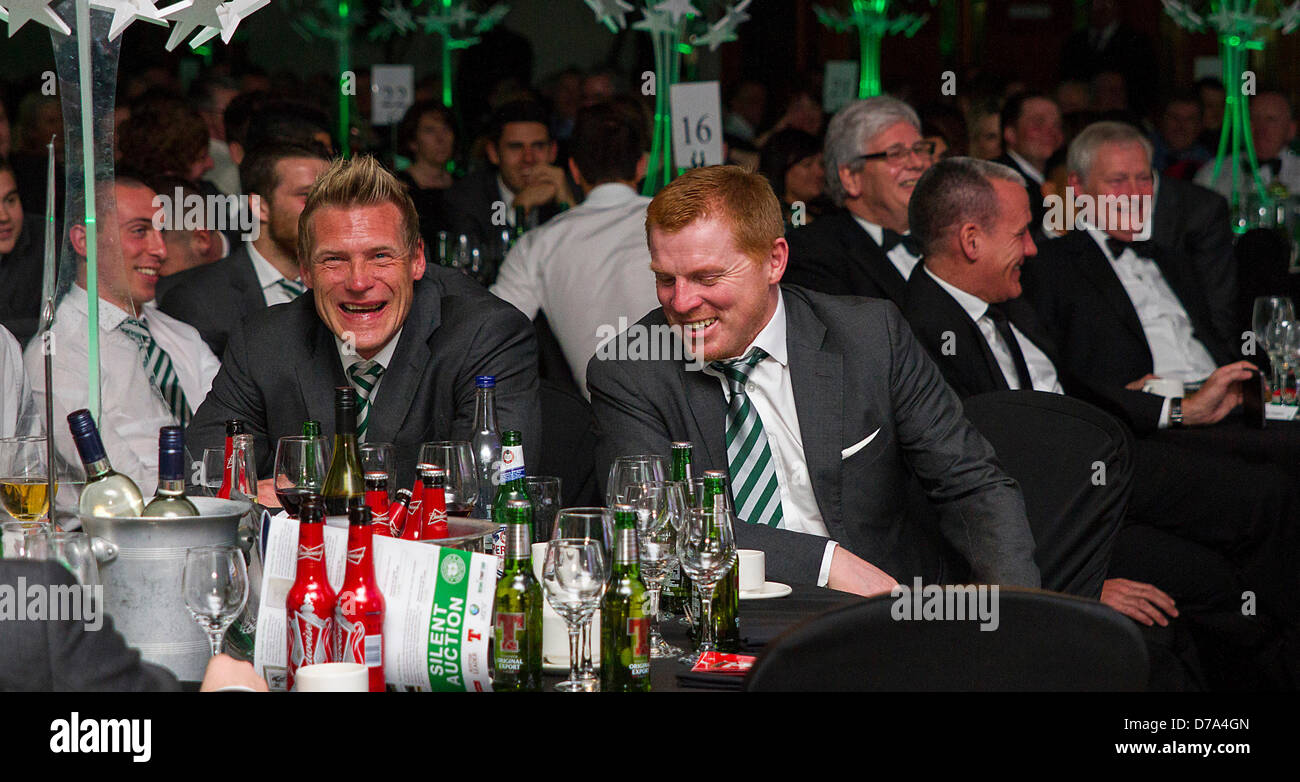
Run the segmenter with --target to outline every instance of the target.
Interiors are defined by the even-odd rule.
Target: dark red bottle
[[[288,656],[286,687],[291,692],[294,688],[296,672],[301,666],[335,661],[334,649],[336,594],[328,582],[324,557],[324,507],[316,495],[308,495],[301,504],[296,579],[286,599],[286,613]]]
[[[349,523],[346,566],[344,580],[338,596],[336,615],[336,660],[340,662],[358,662],[369,668],[369,692],[385,692],[385,682],[383,660],[383,626],[385,603],[375,577],[371,512],[361,496],[349,499],[348,510]]]

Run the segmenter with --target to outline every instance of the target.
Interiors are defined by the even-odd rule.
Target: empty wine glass
[[[445,498],[448,516],[467,517],[472,513],[480,489],[471,444],[465,441],[439,441],[424,443],[420,448],[418,462],[436,465],[446,470]]]
[[[1274,352],[1270,346],[1271,341],[1269,331],[1270,326],[1276,321],[1295,321],[1295,309],[1291,298],[1282,296],[1261,296],[1254,299],[1252,313],[1252,329],[1260,346],[1269,356],[1272,365],[1270,375],[1270,389],[1275,397],[1274,401],[1280,401],[1280,396],[1284,378],[1279,378],[1280,369],[1273,360]]]
[[[186,552],[182,587],[186,605],[191,615],[207,635],[212,656],[219,655],[226,631],[243,610],[248,597],[249,581],[243,554],[237,547],[229,545],[190,548]]]
[[[274,490],[281,507],[294,518],[298,516],[301,503],[307,496],[320,493],[327,471],[327,463],[325,455],[326,443],[323,437],[287,436],[280,438],[277,443],[274,472]]]
[[[49,494],[47,462],[47,438],[38,436],[0,438],[0,501],[7,512],[19,521],[35,521],[44,517],[49,509]]]
[[[581,539],[590,541],[598,545],[606,564],[612,560],[612,548],[614,537],[612,512],[605,508],[591,507],[562,509],[558,512],[551,532],[551,539]],[[592,657],[592,639],[591,616],[587,616],[581,625],[582,643],[582,677],[587,680],[598,680]]]
[[[216,497],[224,479],[226,461],[223,446],[214,448],[205,448],[202,454],[199,475],[199,485],[205,496]]]
[[[669,644],[660,635],[660,596],[670,571],[678,561],[676,550],[677,531],[687,508],[683,482],[664,481],[636,484],[628,487],[629,504],[636,509],[639,541],[639,557],[642,576],[648,587],[651,621],[650,646],[651,658],[663,658],[680,654],[684,651]]]
[[[589,538],[552,540],[548,543],[543,566],[543,585],[547,600],[555,611],[565,619],[568,630],[570,670],[568,680],[557,684],[557,690],[569,692],[598,690],[598,683],[583,679],[579,674],[579,626],[593,615],[605,590],[607,577],[606,562],[598,543]]]
[[[677,537],[677,548],[682,570],[696,582],[702,591],[702,614],[700,641],[697,650],[699,654],[716,651],[713,624],[712,605],[717,583],[736,560],[732,514],[726,510],[707,509],[689,509]]]
[[[628,486],[649,481],[663,481],[669,477],[667,461],[662,455],[644,454],[617,457],[611,466],[607,484],[607,504],[610,508],[617,504],[626,502],[626,490]]]
[[[8,521],[0,524],[0,558],[11,559],[46,560],[49,555],[48,525],[32,521]]]

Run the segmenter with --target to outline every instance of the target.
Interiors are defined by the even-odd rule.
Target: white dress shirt
[[[245,241],[244,243],[253,266],[266,303],[268,307],[293,301],[298,297],[292,295],[282,286],[277,283],[281,280],[287,280],[291,282],[301,282],[296,278],[287,278],[259,252],[253,243]]]
[[[344,342],[335,336],[336,347],[345,373],[350,385],[360,393],[359,389],[348,374],[348,370],[352,365],[365,360],[354,351],[349,351]],[[402,329],[399,329],[379,352],[372,359],[386,371],[390,366],[396,347],[401,336]],[[382,373],[373,385],[368,399],[372,401],[377,398],[379,390],[384,378]],[[359,442],[363,442],[367,439],[363,436],[359,437]]]
[[[900,273],[904,280],[909,279],[911,273],[920,260],[920,256],[914,255],[908,251],[904,245],[900,244],[893,248],[887,253],[887,257]],[[870,236],[877,245],[883,247],[883,227],[877,224],[872,223],[857,215],[853,215],[855,220]],[[910,231],[903,235],[910,237]]]
[[[825,537],[829,535],[814,494],[804,455],[786,343],[786,314],[783,296],[779,294],[777,307],[771,319],[741,355],[745,355],[753,347],[759,347],[769,355],[749,371],[746,395],[758,414],[767,438],[780,488],[782,515],[778,528]],[[830,540],[825,549],[817,581],[818,587],[827,585],[833,553],[838,543]],[[704,372],[718,378],[723,393],[729,401],[730,394],[728,383],[721,373],[708,366]]]
[[[514,205],[515,195],[505,183],[502,177],[498,173],[496,180],[498,191],[505,206],[505,218],[509,226],[514,226],[516,222],[515,218]]]
[[[1017,390],[1021,388],[1012,353],[997,330],[994,321],[988,314],[989,304],[978,297],[952,285],[936,275],[927,267],[923,267],[925,272],[948,293],[952,296],[978,327],[998,364],[1010,389]],[[1054,365],[1048,357],[1012,323],[1008,322],[1029,371],[1033,390],[1059,394],[1064,393]]]
[[[100,388],[101,412],[97,424],[113,469],[133,479],[147,498],[153,495],[157,481],[159,428],[178,423],[142,364],[140,348],[129,336],[117,328],[130,314],[101,298],[99,312]],[[84,289],[74,284],[58,305],[52,332],[55,436],[58,453],[68,464],[81,464],[65,419],[69,413],[88,406],[88,296]],[[221,365],[194,328],[165,314],[151,302],[144,305],[140,314],[156,342],[169,355],[191,411],[199,409]],[[38,408],[43,408],[45,389],[41,339],[32,340],[23,357]],[[197,461],[202,454],[190,454]]]
[[[1028,175],[1031,180],[1040,185],[1044,183],[1044,175],[1037,168],[1024,158],[1009,147],[1006,154]]]
[[[619,333],[659,305],[644,229],[646,209],[651,199],[622,184],[612,183],[594,187],[582,204],[525,233],[506,258],[491,292],[514,306],[531,319],[544,311],[580,390],[589,398],[586,380],[587,365],[602,341],[601,337]]]
[[[1207,161],[1198,171],[1194,178],[1195,183],[1211,189],[1226,197],[1230,197],[1232,189],[1232,174],[1234,163],[1238,171],[1239,191],[1243,194],[1254,193],[1254,179],[1248,167],[1244,163],[1244,158],[1225,157],[1218,179],[1210,179],[1214,169],[1214,160]],[[1300,156],[1293,152],[1288,148],[1284,148],[1279,154],[1281,164],[1277,178],[1292,196],[1300,195]],[[1266,188],[1274,179],[1271,168],[1260,165],[1260,177]]]
[[[34,403],[31,388],[24,369],[22,350],[18,342],[7,329],[0,325],[0,437],[7,437],[42,434],[43,428],[40,413]],[[39,334],[34,341],[40,342]]]

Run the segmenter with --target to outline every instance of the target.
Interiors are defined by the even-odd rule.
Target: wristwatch
[[[1183,427],[1183,411],[1182,409],[1183,397],[1170,397],[1170,407],[1169,424],[1171,428],[1179,428]]]

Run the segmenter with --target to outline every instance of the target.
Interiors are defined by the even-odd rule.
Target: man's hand
[[[219,654],[209,661],[200,689],[201,692],[213,692],[225,687],[237,686],[246,687],[257,692],[268,692],[267,682],[255,673],[253,666],[249,662],[239,661],[225,654]]]
[[[1134,391],[1143,391],[1145,385],[1148,381],[1161,379],[1156,375],[1150,373],[1136,380],[1126,384],[1125,388]]]
[[[833,552],[827,587],[868,597],[890,592],[898,583],[893,577],[871,564],[847,551],[843,546],[837,546]]]
[[[552,201],[572,205],[574,200],[563,171],[557,166],[543,165],[532,170],[526,187],[515,195],[514,205],[528,211]]]
[[[1216,424],[1243,401],[1241,382],[1248,379],[1258,369],[1250,362],[1244,360],[1218,368],[1206,380],[1199,390],[1183,399],[1183,417],[1185,426]]]
[[[1100,601],[1125,615],[1147,626],[1158,624],[1163,627],[1168,625],[1165,613],[1174,618],[1179,615],[1173,599],[1161,590],[1149,584],[1116,578],[1104,580]]]

